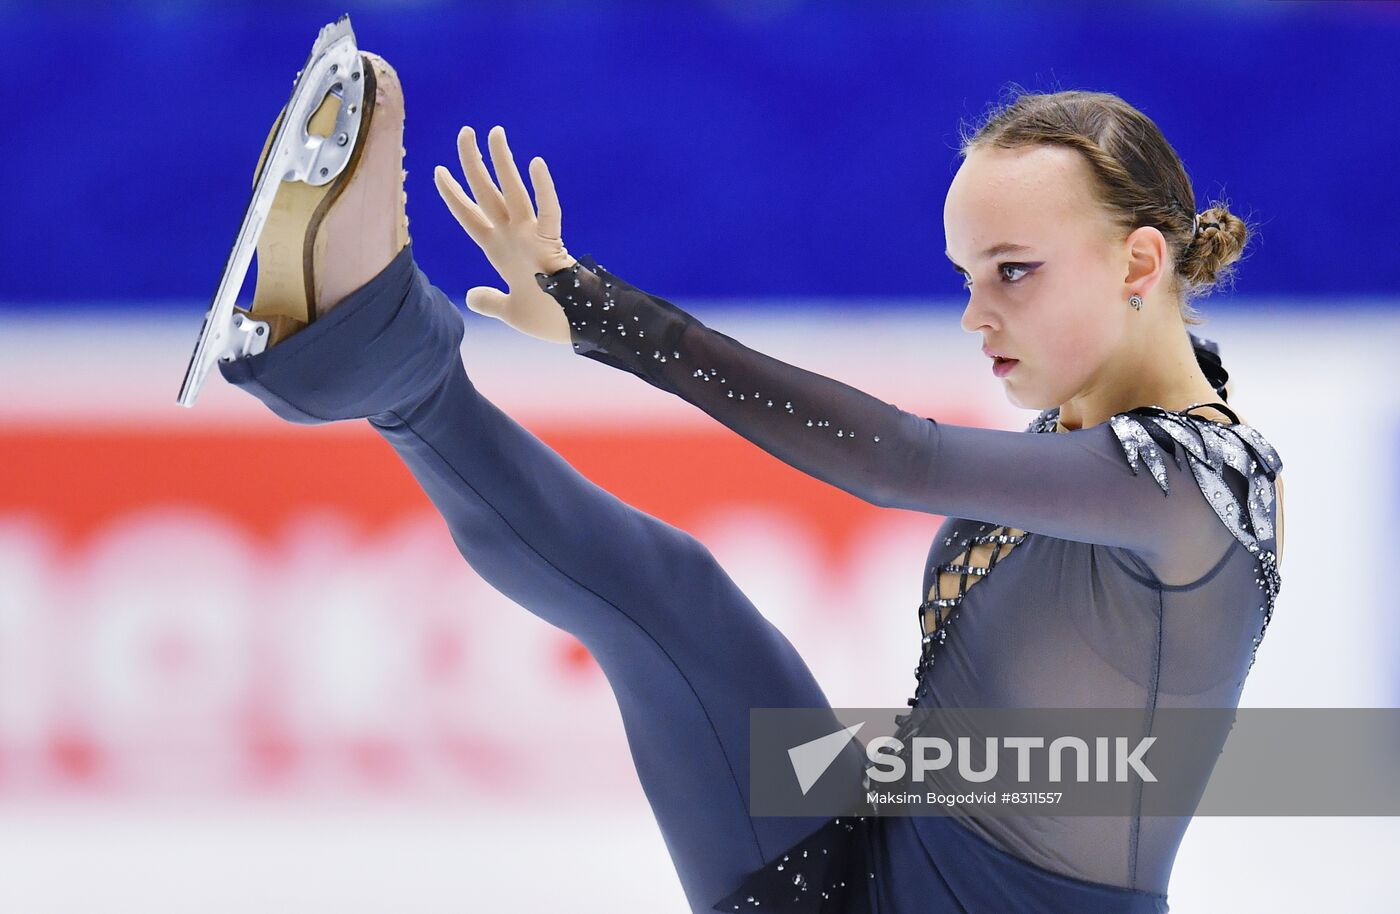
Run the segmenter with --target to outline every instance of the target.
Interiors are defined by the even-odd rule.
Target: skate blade
[[[347,13],[322,29],[303,67],[297,74],[291,96],[266,147],[250,200],[186,371],[177,400],[180,406],[191,407],[215,362],[254,355],[267,349],[271,333],[271,324],[234,305],[281,185],[292,181],[319,188],[335,180],[348,166],[364,119],[365,69]],[[322,110],[330,95],[337,98],[334,122],[324,136],[310,129],[313,115]]]

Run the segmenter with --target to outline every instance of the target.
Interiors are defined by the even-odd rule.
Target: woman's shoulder
[[[1238,420],[1239,416],[1223,404],[1197,404],[1179,411],[1155,405],[1139,407],[1114,414],[1106,423],[1134,475],[1144,465],[1163,493],[1171,493],[1166,463],[1170,458],[1183,472],[1188,470],[1212,508],[1239,541],[1253,553],[1274,536],[1272,510],[1275,497],[1274,481],[1284,466],[1277,449],[1257,430],[1241,421],[1223,422],[1198,413],[1205,409]],[[1042,411],[1026,428],[1031,433],[1054,433],[1060,408],[1054,407]],[[1232,487],[1226,474],[1233,474],[1240,484]]]
[[[1135,450],[1149,448],[1155,441],[1170,445],[1172,441],[1182,444],[1185,454],[1213,468],[1229,465],[1245,473],[1260,471],[1271,478],[1282,470],[1283,462],[1276,448],[1257,430],[1244,421],[1223,403],[1196,404],[1183,410],[1173,410],[1156,405],[1138,407],[1112,415],[1106,423],[1119,441],[1131,464],[1136,463]],[[1024,430],[1030,433],[1056,433],[1060,409],[1056,406],[1040,411]],[[1210,410],[1223,418],[1219,419],[1200,414],[1200,410]],[[1237,421],[1221,421],[1227,416]],[[1166,483],[1159,478],[1159,482],[1166,490]],[[1179,466],[1183,458],[1177,454]]]

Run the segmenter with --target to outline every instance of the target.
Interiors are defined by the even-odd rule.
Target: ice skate
[[[347,294],[370,280],[408,243],[402,163],[403,98],[396,73],[381,57],[358,50],[348,15],[323,28],[264,145],[254,177],[253,194],[189,364],[177,402],[191,407],[214,362],[256,355],[310,323]],[[258,257],[257,285],[250,310],[235,305],[255,249]]]

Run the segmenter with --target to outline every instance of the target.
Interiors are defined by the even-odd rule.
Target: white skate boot
[[[392,170],[398,190],[388,178],[377,179],[398,206],[384,207],[385,193],[374,197],[376,213],[389,227],[398,251],[407,240],[406,217],[402,216],[402,100],[396,77],[380,57],[360,53],[347,14],[322,29],[265,144],[255,177],[252,195],[184,377],[177,403],[190,408],[215,361],[254,356],[314,320],[328,293],[315,278],[325,264],[328,232],[317,233],[323,221],[346,222],[353,216],[348,210],[364,205],[366,180],[357,182],[356,203],[338,209],[335,220],[326,220],[363,160],[377,95],[394,109],[380,132],[397,130],[393,151],[373,154],[375,172]],[[235,305],[255,249],[258,254],[258,285],[251,311]],[[350,289],[338,289],[330,304]],[[389,146],[388,135],[375,145]]]

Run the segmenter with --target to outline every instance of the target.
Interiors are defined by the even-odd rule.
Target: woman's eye
[[[1001,274],[1005,283],[1012,284],[1019,282],[1022,277],[1011,279],[1006,278],[1006,270],[1017,271],[1023,274],[1028,273],[1028,268],[1021,264],[1009,263],[1003,263],[998,266],[998,270]],[[972,284],[970,279],[966,273],[958,271],[964,277],[963,286],[964,289],[969,289]]]

